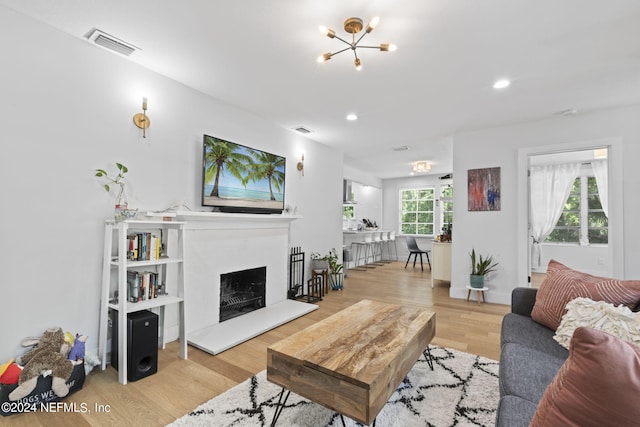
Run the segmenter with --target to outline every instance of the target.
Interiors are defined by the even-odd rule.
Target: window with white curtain
[[[596,177],[587,175],[581,175],[575,179],[572,189],[566,202],[561,216],[553,230],[546,239],[544,243],[563,243],[587,245],[592,244],[608,244],[608,219],[602,207]]]

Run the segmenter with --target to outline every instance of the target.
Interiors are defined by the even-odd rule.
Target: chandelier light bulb
[[[325,62],[331,59],[332,55],[331,53],[327,52],[328,53],[324,53],[317,58],[317,62],[321,63],[324,62]]]
[[[321,34],[326,36],[330,38],[334,38],[335,36],[335,32],[331,29],[323,25],[322,25],[318,27]]]
[[[361,62],[359,58],[356,58],[354,61],[355,67],[358,71],[362,69],[362,67]]]
[[[380,50],[385,52],[388,51],[395,51],[397,50],[397,46],[393,44],[383,43],[381,43],[379,48]]]
[[[380,20],[381,19],[377,16],[376,16],[371,19],[367,26],[366,32],[369,33],[377,26]]]

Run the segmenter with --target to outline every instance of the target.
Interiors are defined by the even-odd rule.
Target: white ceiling
[[[432,173],[441,174],[452,171],[451,137],[452,133],[547,118],[564,109],[577,109],[580,114],[604,108],[640,103],[640,1],[636,0],[319,0],[189,0],[183,1],[135,0],[0,0],[0,4],[35,18],[82,39],[95,27],[141,48],[129,59],[207,94],[250,111],[288,129],[303,126],[313,131],[308,138],[344,151],[346,164],[381,178],[408,176],[412,161],[425,160],[434,162]],[[382,17],[377,28],[363,40],[364,44],[397,43],[397,52],[359,51],[364,69],[355,71],[352,54],[347,51],[320,65],[315,60],[320,53],[342,49],[341,44],[318,33],[318,25],[324,24],[346,39],[342,24],[346,17],[359,16],[366,22],[375,15]],[[512,86],[501,91],[492,90],[494,80],[505,77],[512,80]],[[359,114],[357,122],[349,122],[344,118],[349,111]],[[392,148],[407,145],[412,149],[398,153]]]

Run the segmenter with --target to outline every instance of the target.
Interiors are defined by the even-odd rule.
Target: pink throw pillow
[[[594,276],[574,270],[552,259],[549,263],[546,276],[537,292],[536,299],[531,315],[533,320],[550,328],[556,330],[560,324],[562,317],[566,311],[566,304],[576,298],[588,298],[595,301],[603,301],[617,306],[621,304],[634,309],[640,300],[640,280],[621,280]]]
[[[579,327],[575,331],[570,344],[569,356],[541,398],[530,427],[578,426],[582,427],[621,426],[638,425],[640,418],[640,406],[637,401],[640,394],[640,348],[604,332],[585,327]]]

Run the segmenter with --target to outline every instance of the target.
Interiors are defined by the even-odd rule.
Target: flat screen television
[[[214,211],[240,213],[282,213],[284,206],[286,158],[260,150],[208,135],[203,136],[202,206],[214,207]]]

